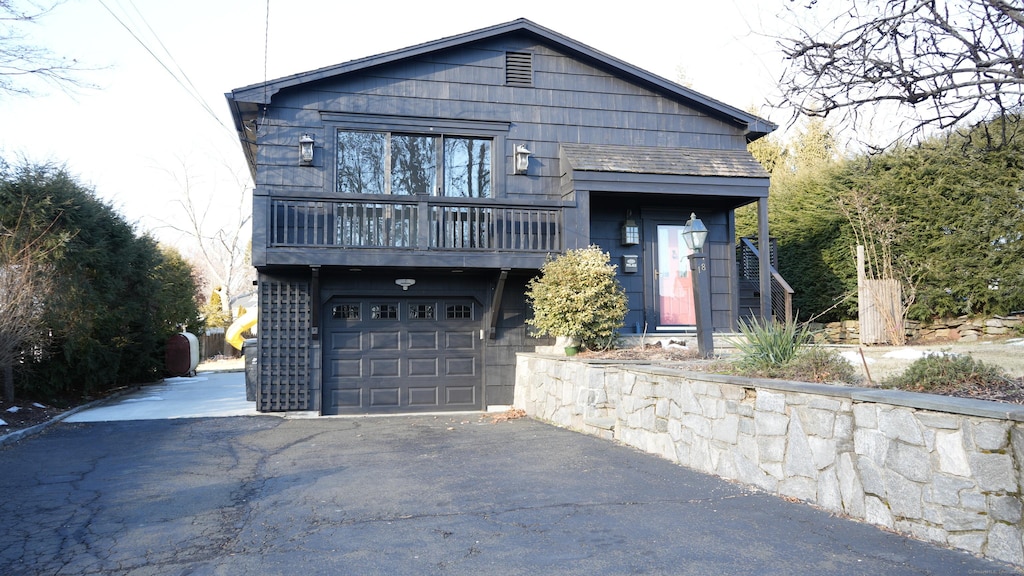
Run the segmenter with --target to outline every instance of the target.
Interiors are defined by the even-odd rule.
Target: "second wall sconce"
[[[514,152],[514,156],[515,174],[526,174],[528,170],[530,155],[533,153],[524,145],[516,145]]]
[[[300,165],[305,166],[310,166],[313,164],[314,152],[314,139],[309,133],[304,133],[299,139],[299,153]]]
[[[621,244],[624,246],[633,246],[640,243],[640,234],[639,227],[636,220],[632,216],[631,212],[627,211],[626,219],[621,229]]]

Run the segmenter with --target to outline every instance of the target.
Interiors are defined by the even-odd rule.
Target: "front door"
[[[482,407],[482,382],[479,305],[475,300],[464,298],[369,298],[336,298],[329,301],[324,312],[323,389],[323,414],[340,414],[450,410],[476,410]]]
[[[656,311],[658,318],[658,329],[671,329],[675,327],[693,327],[696,323],[692,278],[688,257],[691,252],[683,239],[684,225],[657,225],[655,249],[656,257]]]

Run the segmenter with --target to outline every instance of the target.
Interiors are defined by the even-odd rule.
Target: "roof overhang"
[[[662,195],[715,198],[717,204],[734,208],[768,197],[769,175],[747,150],[707,150],[703,149],[562,144],[560,148],[560,160],[564,170],[562,189],[565,194],[581,191],[618,194],[658,194]]]

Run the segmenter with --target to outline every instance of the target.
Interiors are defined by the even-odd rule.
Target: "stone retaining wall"
[[[895,391],[744,378],[683,371],[641,363],[586,361],[534,354],[518,355],[514,406],[541,420],[621,442],[697,470],[744,483],[926,540],[1024,567],[1022,477],[1024,470],[1024,406]]]
[[[970,318],[965,316],[940,320],[928,323],[906,321],[906,337],[913,342],[929,343],[936,342],[973,342],[988,338],[998,338],[1020,334],[1024,327],[1024,316],[1015,315],[1003,317],[999,316],[988,318]],[[820,335],[820,339],[830,344],[859,344],[860,340],[859,322],[854,319],[811,326],[813,330]]]

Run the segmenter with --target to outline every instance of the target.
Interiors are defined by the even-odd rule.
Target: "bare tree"
[[[864,309],[873,308],[881,319],[884,326],[888,342],[895,345],[905,345],[907,340],[905,327],[909,311],[916,299],[920,273],[907,256],[899,253],[895,246],[901,230],[906,224],[900,222],[896,209],[883,203],[876,194],[868,190],[853,189],[840,196],[836,205],[849,223],[858,248],[851,247],[858,262],[858,295],[861,313],[861,322],[865,322]]]
[[[1001,115],[1020,112],[1024,99],[1024,10],[1019,0],[847,0],[841,5],[805,0],[790,7],[786,19],[797,22],[794,32],[778,41],[788,62],[780,82],[784,100],[799,113],[822,117],[836,112],[854,126],[860,124],[866,111],[887,105],[886,127],[897,130],[892,141],[918,135],[929,129],[944,129],[972,124]],[[1005,123],[1001,143],[1013,138],[1016,126]],[[810,23],[831,9],[821,25]]]
[[[20,219],[10,227],[0,224],[0,375],[3,381],[3,396],[10,401],[15,397],[13,369],[26,353],[46,342],[47,336],[44,324],[44,312],[50,289],[53,283],[49,277],[50,269],[46,262],[47,255],[58,247],[60,242],[54,243],[54,237],[46,231],[37,236],[27,238]]]
[[[168,171],[177,183],[181,196],[173,201],[179,209],[179,219],[163,221],[163,225],[191,239],[207,281],[220,292],[223,311],[231,314],[231,300],[245,292],[253,278],[253,270],[250,262],[248,245],[251,208],[245,182],[235,174],[235,191],[220,194],[218,198],[226,200],[219,208],[213,204],[216,192],[204,195],[201,191],[202,184],[183,160],[179,171]]]
[[[77,76],[77,73],[88,69],[76,60],[57,56],[47,49],[27,41],[28,34],[23,31],[27,27],[39,24],[41,19],[56,8],[61,2],[41,4],[31,0],[0,0],[0,93],[19,94],[32,94],[31,83],[32,79],[41,80],[65,89],[86,86]]]

